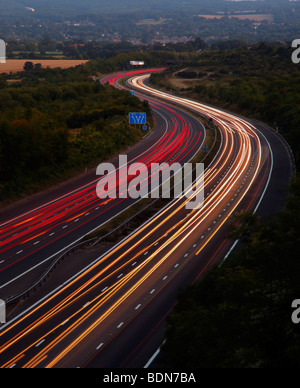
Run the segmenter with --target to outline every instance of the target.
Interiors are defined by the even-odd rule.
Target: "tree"
[[[40,52],[45,53],[47,51],[55,51],[57,46],[57,43],[54,41],[48,38],[45,38],[40,42],[39,47]]]
[[[34,70],[38,70],[37,71],[42,69],[42,64],[40,63],[34,65]]]
[[[165,335],[166,341],[162,351],[162,361],[164,366],[182,368],[220,367],[275,368],[300,368],[300,336],[299,327],[292,322],[291,317],[292,312],[291,305],[292,301],[299,298],[300,292],[299,274],[300,270],[299,254],[300,250],[299,230],[300,224],[300,180],[298,176],[292,185],[285,210],[277,214],[274,219],[259,223],[250,213],[243,213],[238,218],[243,227],[237,233],[246,236],[243,247],[233,253],[222,266],[216,266],[199,282],[183,291],[173,313],[169,318]]]
[[[24,70],[26,71],[30,71],[34,70],[34,66],[33,62],[31,62],[27,61],[24,66]]]
[[[0,89],[5,88],[7,86],[7,82],[5,78],[1,76],[0,77]]]

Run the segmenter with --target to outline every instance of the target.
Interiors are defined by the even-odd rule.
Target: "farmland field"
[[[198,15],[198,17],[208,19],[221,19],[225,17],[228,17],[229,19],[236,18],[242,20],[249,20],[258,22],[269,21],[267,22],[271,22],[275,21],[273,15],[269,14],[244,14],[238,15],[240,14],[228,15],[220,14],[218,15]]]
[[[27,60],[21,59],[23,60],[9,60],[4,64],[0,63],[0,74],[3,73],[11,73],[9,72],[15,73],[21,71],[23,71],[24,64],[28,61],[32,62],[36,64],[40,63],[44,69],[45,68],[49,67],[51,68],[55,68],[59,67],[64,69],[65,68],[74,67],[88,62],[88,60]]]

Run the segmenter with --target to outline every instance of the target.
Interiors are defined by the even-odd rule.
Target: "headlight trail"
[[[100,200],[96,194],[96,187],[100,177],[84,185],[34,209],[10,219],[0,220],[0,291],[9,285],[19,283],[21,279],[37,267],[42,265],[56,255],[62,252],[68,247],[77,242],[83,237],[116,216],[119,212],[125,210],[133,204],[131,199]],[[194,118],[192,123],[188,115],[183,116],[179,111],[164,103],[152,100],[150,105],[166,123],[165,128],[160,137],[150,147],[139,154],[130,158],[129,163],[137,162],[144,163],[148,168],[153,163],[185,163],[197,152],[204,140],[205,134],[201,127],[197,124]],[[106,78],[108,83],[114,84],[125,75],[121,74]],[[13,278],[9,273],[21,272]],[[138,72],[131,72],[126,75],[134,75]],[[164,112],[163,116],[160,112]]]
[[[262,139],[252,125],[235,115],[185,99],[179,98],[153,89],[144,84],[149,75],[130,74],[129,84],[147,99],[147,94],[156,110],[160,109],[160,100],[173,103],[192,110],[214,120],[222,136],[221,144],[216,156],[207,168],[204,177],[204,187],[207,193],[203,206],[187,213],[185,206],[189,200],[183,196],[174,200],[131,234],[103,255],[92,265],[67,284],[61,287],[42,302],[6,326],[0,333],[2,340],[0,348],[1,367],[17,366],[26,368],[41,367],[49,368],[72,364],[78,359],[86,360],[94,353],[80,356],[78,349],[87,349],[95,333],[105,341],[108,334],[107,328],[114,324],[117,316],[122,312],[125,316],[122,322],[133,319],[135,312],[130,316],[130,306],[135,303],[138,295],[143,294],[149,285],[156,284],[162,271],[173,266],[182,256],[182,250],[187,246],[194,246],[193,252],[185,261],[196,259],[224,226],[231,216],[247,197],[251,188],[258,182],[260,188],[265,184],[266,174],[260,177],[260,171],[267,171],[268,165],[264,163],[267,157],[267,148],[263,154]],[[177,117],[179,143],[172,141],[168,143],[171,155],[177,143],[184,147],[185,140],[180,133],[180,128],[190,136],[191,135],[184,121]],[[104,82],[115,83],[125,74],[106,77]],[[247,203],[247,208],[254,205],[252,197]],[[155,157],[157,151],[153,149],[153,153],[148,161]],[[20,228],[24,221],[19,220]],[[153,97],[161,99],[154,102]],[[196,188],[195,183],[189,190]],[[196,190],[192,196],[198,195]]]

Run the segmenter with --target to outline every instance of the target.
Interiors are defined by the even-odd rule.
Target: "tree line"
[[[300,335],[299,326],[292,322],[292,301],[299,299],[300,247],[299,233],[300,227],[300,180],[299,175],[294,178],[284,210],[267,220],[263,221],[251,213],[242,213],[233,218],[231,230],[227,237],[233,240],[239,239],[242,243],[242,247],[234,251],[220,267],[216,266],[208,272],[202,280],[183,290],[180,294],[174,311],[168,319],[164,336],[165,342],[160,360],[160,365],[177,368],[298,368],[300,364]],[[163,87],[171,88],[182,95],[225,108],[265,121],[280,132],[291,145],[298,167],[300,160],[300,101],[299,97],[300,67],[292,63],[291,56],[292,50],[278,45],[261,44],[250,47],[224,51],[204,52],[184,65],[187,70],[181,74],[180,85],[176,90],[177,73],[183,68],[167,69],[164,74],[153,75],[152,82]],[[182,87],[182,81],[186,78],[188,82],[186,88]]]
[[[5,14],[5,9],[1,10],[0,21],[0,34],[5,41],[17,42],[21,40],[29,49],[30,54],[36,50],[33,44],[37,43],[40,53],[51,52],[58,47],[42,42],[50,37],[59,45],[61,41],[67,44],[73,40],[77,43],[100,42],[110,42],[130,40],[136,44],[150,44],[167,39],[174,41],[184,38],[193,38],[200,37],[210,44],[220,40],[243,39],[247,44],[263,41],[292,41],[299,33],[299,5],[297,1],[291,2],[283,0],[276,4],[275,0],[251,2],[218,1],[217,3],[209,1],[204,5],[202,0],[200,5],[198,0],[192,5],[188,2],[167,2],[157,1],[157,6],[153,6],[153,1],[148,5],[144,2],[138,6],[134,6],[122,3],[120,7],[114,5],[114,10],[110,12],[84,12],[74,13],[73,4],[71,12],[59,11],[55,7],[47,8],[46,16],[42,17],[43,12],[39,3],[38,7],[38,13],[29,13],[23,6],[24,16],[18,15],[14,2],[5,6],[14,8],[12,14]],[[247,10],[252,14],[264,14],[271,15],[271,19],[267,16],[265,21],[255,20],[241,20],[230,17],[237,11],[235,15]],[[217,17],[224,16],[220,19],[212,18],[206,18],[210,13]],[[107,9],[111,9],[111,4],[107,3]],[[59,46],[58,51],[62,51],[62,46]],[[48,12],[55,13],[50,17]],[[24,50],[13,50],[17,52]],[[220,11],[225,13],[220,15]]]
[[[291,59],[292,49],[279,44],[273,45],[262,43],[258,45],[223,51],[215,50],[206,51],[190,57],[190,61],[184,64],[184,68],[190,68],[183,72],[177,69],[177,77],[181,78],[194,79],[193,83],[186,88],[175,90],[183,95],[225,108],[268,123],[271,127],[278,130],[287,140],[293,151],[298,166],[300,162],[300,99],[299,94],[300,66],[293,63]],[[168,69],[164,75],[156,74],[152,76],[152,82],[160,86],[177,89],[167,81],[173,76],[174,70]]]
[[[8,85],[5,78],[0,78],[0,201],[11,199],[23,193],[28,193],[39,189],[44,185],[48,185],[71,175],[106,159],[113,154],[126,148],[141,138],[142,134],[140,130],[129,126],[128,115],[130,111],[145,111],[150,115],[149,105],[142,102],[125,91],[120,91],[110,86],[102,86],[99,81],[91,81],[87,75],[91,71],[87,68],[81,68],[64,70],[58,69],[47,69],[15,75],[21,77],[19,81]]]
[[[293,182],[285,209],[268,221],[262,221],[257,217],[248,213],[239,214],[233,222],[239,221],[239,227],[233,227],[229,236],[233,239],[239,238],[243,242],[243,247],[235,251],[222,266],[216,266],[208,272],[202,280],[182,291],[174,311],[168,320],[164,336],[166,340],[160,361],[161,365],[176,368],[300,368],[300,335],[299,326],[292,321],[292,302],[300,297],[300,284],[299,280],[300,266],[299,256],[300,250],[299,230],[300,226],[300,181],[299,176]]]

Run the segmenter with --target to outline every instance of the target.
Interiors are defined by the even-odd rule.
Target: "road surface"
[[[0,211],[0,298],[5,300],[26,290],[49,266],[57,257],[86,236],[138,201],[131,198],[99,200],[96,193],[96,186],[99,179],[94,168],[93,172],[59,188],[28,200],[6,210]],[[175,107],[171,107],[166,103],[152,101],[150,103],[156,123],[156,131],[127,152],[128,162],[141,162],[149,166],[152,162],[163,163],[184,163],[189,161],[201,147],[205,138],[205,131],[201,123],[192,116]],[[117,169],[119,162],[118,157],[112,160]]]
[[[144,367],[161,343],[161,333],[165,318],[175,302],[178,289],[187,283],[198,280],[210,266],[224,258],[234,243],[226,239],[227,223],[236,211],[252,209],[266,214],[281,207],[287,185],[291,176],[290,154],[283,141],[273,132],[262,124],[255,124],[238,116],[198,103],[166,94],[152,89],[144,83],[148,76],[135,76],[129,83],[140,92],[193,110],[212,119],[218,125],[222,138],[220,147],[215,157],[205,171],[205,201],[200,209],[186,210],[186,197],[177,198],[135,231],[103,255],[91,266],[67,284],[61,286],[37,304],[1,329],[0,362],[1,367],[51,368],[56,367]]]

